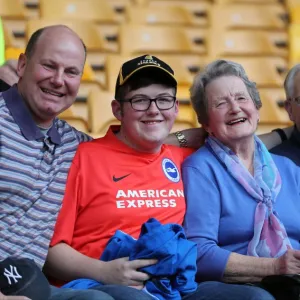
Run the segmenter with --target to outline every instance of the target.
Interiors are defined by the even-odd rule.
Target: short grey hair
[[[284,87],[287,100],[288,100],[295,97],[294,92],[295,82],[295,78],[298,73],[299,73],[300,69],[300,64],[296,64],[295,66],[291,68],[286,77],[284,83]],[[300,96],[299,94],[298,96]]]
[[[256,87],[256,83],[249,80],[243,67],[239,64],[231,61],[223,60],[217,60],[207,65],[204,71],[197,74],[190,89],[190,95],[193,107],[197,115],[198,122],[203,125],[208,125],[209,120],[208,113],[208,100],[206,96],[206,88],[209,83],[216,79],[220,77],[227,76],[235,76],[241,79],[244,83],[252,100],[258,110],[262,105],[258,90]]]

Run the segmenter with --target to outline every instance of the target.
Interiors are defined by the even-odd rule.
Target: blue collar
[[[2,95],[10,112],[16,123],[20,128],[22,133],[27,140],[39,140],[44,138],[43,134],[34,121],[22,97],[19,93],[16,84],[6,91],[2,93]],[[55,118],[53,125],[48,131],[48,135],[52,142],[59,145],[61,142],[61,138],[59,134],[55,125],[57,120]]]

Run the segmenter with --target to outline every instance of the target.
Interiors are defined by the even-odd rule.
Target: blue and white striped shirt
[[[16,85],[0,94],[0,261],[9,256],[32,258],[41,268],[44,264],[50,241],[52,237],[56,219],[62,203],[68,171],[79,143],[91,139],[88,135],[78,131],[62,120],[56,119],[46,138],[34,122],[22,98],[18,92]]]

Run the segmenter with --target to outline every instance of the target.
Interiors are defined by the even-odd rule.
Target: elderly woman
[[[187,206],[185,225],[187,237],[198,244],[197,275],[198,281],[215,281],[216,290],[222,282],[233,283],[256,283],[266,276],[276,274],[300,274],[300,196],[300,170],[287,158],[271,155],[255,133],[259,119],[259,110],[261,102],[255,83],[249,81],[243,68],[238,64],[220,59],[207,66],[206,70],[195,78],[191,91],[191,99],[199,121],[209,134],[205,145],[187,159],[183,166],[183,176]],[[254,287],[257,293],[257,299],[273,299],[269,293],[258,287]],[[225,294],[222,299],[227,299]]]

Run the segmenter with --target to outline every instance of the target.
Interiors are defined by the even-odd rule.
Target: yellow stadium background
[[[118,124],[111,112],[110,103],[113,98],[115,82],[121,63],[129,58],[147,53],[157,55],[171,65],[175,72],[179,84],[178,91],[178,98],[180,102],[180,112],[173,131],[199,126],[189,100],[189,88],[195,74],[205,67],[207,63],[217,58],[225,58],[241,63],[244,67],[250,79],[256,82],[263,102],[258,132],[267,132],[275,128],[288,126],[290,122],[283,106],[285,98],[283,87],[284,78],[288,69],[300,61],[300,0],[279,1],[274,0],[92,0],[0,0],[0,15],[2,19],[5,42],[5,59],[17,58],[24,50],[27,40],[36,29],[50,24],[66,24],[75,30],[85,42],[88,51],[87,60],[78,97],[74,105],[60,116],[70,122],[75,127],[96,137],[103,136],[110,124]]]

